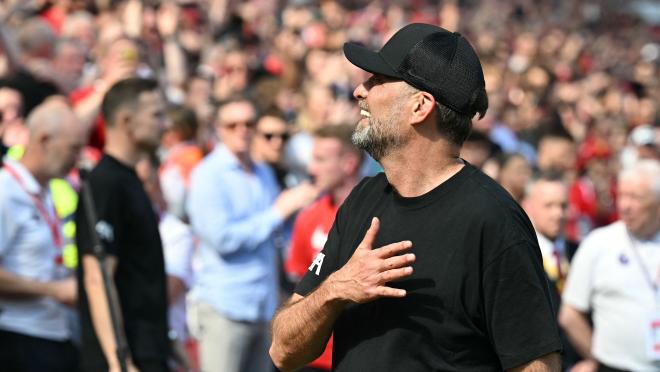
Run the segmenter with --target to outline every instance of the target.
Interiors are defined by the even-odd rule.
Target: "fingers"
[[[374,295],[380,297],[390,297],[401,298],[406,296],[406,290],[402,289],[395,288],[389,287],[382,286],[375,288],[373,292]]]
[[[374,217],[371,222],[371,224],[365,235],[363,240],[360,244],[357,249],[372,249],[374,242],[378,232],[380,223],[378,218]]]
[[[413,272],[413,269],[410,265],[405,267],[399,268],[386,271],[381,273],[380,282],[382,283],[386,283],[394,281],[410,276]]]
[[[377,252],[377,256],[382,258],[386,258],[394,256],[398,254],[411,248],[413,243],[410,241],[402,241],[400,242],[392,243],[376,249],[375,252]]]
[[[382,268],[384,270],[389,270],[403,267],[412,263],[415,261],[415,255],[411,253],[406,255],[395,256],[388,258],[383,261]]]

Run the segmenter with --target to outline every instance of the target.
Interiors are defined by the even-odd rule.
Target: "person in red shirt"
[[[135,76],[140,65],[140,52],[136,42],[126,37],[121,37],[100,48],[100,56],[99,65],[101,74],[94,84],[76,89],[70,94],[69,98],[78,118],[90,133],[89,145],[99,150],[104,149],[106,134],[105,121],[100,112],[102,99],[113,84],[124,79]]]
[[[355,147],[350,140],[354,127],[347,125],[334,125],[319,128],[314,134],[313,155],[308,170],[313,179],[314,184],[324,191],[324,195],[307,208],[300,212],[295,222],[292,234],[290,252],[285,264],[285,269],[288,275],[295,281],[300,280],[309,268],[317,254],[321,251],[326,241],[339,207],[361,179],[360,170],[363,157],[362,151]],[[332,339],[331,337],[325,350],[321,356],[300,371],[327,371],[331,370],[332,352]]]

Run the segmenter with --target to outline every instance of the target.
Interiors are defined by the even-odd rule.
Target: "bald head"
[[[85,144],[84,137],[85,131],[65,99],[56,97],[47,100],[33,110],[27,120],[27,124],[29,132],[29,139],[25,155],[25,161],[32,166],[31,170],[44,180],[52,178],[65,176],[76,163],[80,151]]]
[[[34,109],[28,117],[26,122],[30,135],[30,140],[35,140],[42,134],[47,134],[53,136],[58,134],[63,130],[69,132],[74,131],[81,126],[71,108],[67,103],[64,98],[56,97],[49,99]]]

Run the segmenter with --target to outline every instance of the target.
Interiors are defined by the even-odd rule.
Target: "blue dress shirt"
[[[272,170],[265,165],[253,163],[251,171],[246,171],[240,164],[237,158],[220,144],[193,172],[188,201],[188,212],[193,230],[200,242],[200,257],[201,267],[195,280],[195,291],[199,299],[207,303],[229,319],[240,321],[269,321],[275,312],[278,302],[278,279],[276,263],[276,249],[273,243],[273,233],[284,222],[281,216],[272,206],[280,190]]]

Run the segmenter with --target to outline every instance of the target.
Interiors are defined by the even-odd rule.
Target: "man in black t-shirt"
[[[79,283],[82,336],[81,366],[84,371],[120,371],[120,366],[117,354],[117,337],[126,338],[129,371],[166,371],[169,348],[167,325],[166,280],[162,248],[158,230],[158,222],[152,206],[134,169],[135,165],[144,154],[153,152],[158,146],[164,125],[164,101],[155,81],[133,78],[119,81],[106,93],[102,105],[102,111],[107,123],[107,141],[102,159],[88,177],[97,216],[94,228],[101,240],[106,252],[106,267],[114,280],[110,283],[118,298],[121,329],[117,336],[113,328],[99,263],[93,252],[93,243],[82,197],[76,216],[77,230],[77,244],[79,248]]]
[[[340,208],[324,249],[315,259],[292,297],[273,321],[273,342],[270,353],[277,367],[288,372],[316,358],[334,330],[333,369],[339,371],[559,371],[561,345],[534,230],[525,213],[498,184],[459,157],[461,145],[469,133],[473,115],[484,116],[488,103],[480,61],[471,46],[462,36],[431,25],[411,24],[398,31],[378,53],[350,43],[343,46],[346,57],[355,65],[374,74],[354,90],[363,117],[356,127],[352,140],[379,161],[386,172],[360,182]]]

